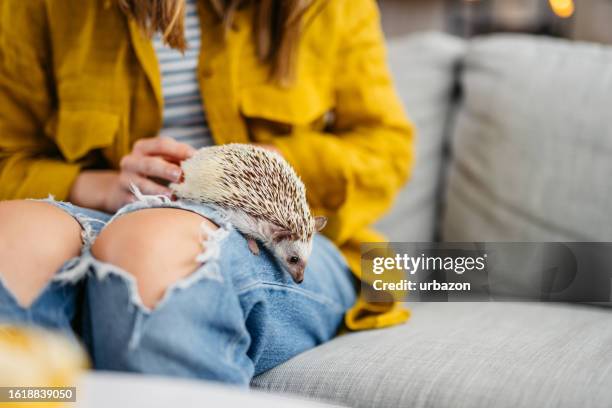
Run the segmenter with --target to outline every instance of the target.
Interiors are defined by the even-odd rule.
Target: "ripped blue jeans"
[[[244,237],[226,222],[222,214],[211,207],[185,201],[173,202],[156,197],[142,196],[139,201],[125,206],[113,216],[51,200],[47,201],[71,214],[82,226],[83,246],[82,255],[67,262],[29,308],[22,308],[0,280],[0,321],[43,326],[63,331],[73,336],[77,333],[87,346],[95,369],[125,371],[204,379],[247,386],[253,376],[265,371],[333,337],[342,323],[345,311],[355,302],[355,289],[352,275],[342,256],[332,243],[320,235],[315,238],[304,282],[298,285],[280,269],[269,253],[263,249],[258,256],[252,254]],[[207,238],[198,259],[200,266],[195,272],[168,288],[161,301],[151,310],[141,302],[134,277],[116,266],[104,263],[93,257],[89,247],[103,227],[124,214],[146,208],[177,207],[202,215],[220,227],[214,231],[204,231]]]

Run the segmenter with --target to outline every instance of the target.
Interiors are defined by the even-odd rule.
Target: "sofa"
[[[399,93],[418,131],[416,166],[412,177],[388,215],[377,226],[396,242],[447,241],[473,242],[494,241],[530,242],[535,241],[612,241],[612,47],[522,35],[494,35],[467,41],[439,33],[423,33],[389,41],[389,60]],[[413,314],[407,323],[391,328],[343,335],[254,378],[252,388],[354,407],[499,407],[612,408],[612,309],[604,306],[575,303],[497,302],[414,303],[407,304]]]

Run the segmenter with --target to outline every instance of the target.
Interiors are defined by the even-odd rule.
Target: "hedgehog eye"
[[[293,256],[289,258],[289,263],[294,264],[298,263],[299,261],[299,257],[295,256]]]

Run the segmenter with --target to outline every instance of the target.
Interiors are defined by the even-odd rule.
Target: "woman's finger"
[[[176,182],[180,181],[182,170],[178,165],[168,162],[160,157],[132,154],[124,157],[121,162],[121,166],[122,170],[132,173],[137,173],[146,177],[153,177],[172,182]]]
[[[131,173],[122,173],[120,176],[120,183],[125,190],[130,191],[132,185],[136,186],[141,193],[149,195],[164,195],[169,197],[173,194],[170,189],[164,186],[158,184],[148,179],[137,174]]]
[[[179,142],[174,139],[167,137],[154,137],[156,138],[141,139],[136,142],[133,149],[134,151],[144,155],[155,156],[161,156],[169,159],[170,161],[177,162],[190,158],[195,152],[194,148],[187,144]]]

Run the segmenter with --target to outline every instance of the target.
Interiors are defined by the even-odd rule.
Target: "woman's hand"
[[[120,171],[83,171],[77,178],[71,190],[69,199],[74,204],[112,213],[133,200],[130,188],[131,184],[136,185],[143,194],[165,195],[170,196],[171,192],[166,184],[170,182],[176,182],[181,179],[182,173],[179,163],[192,156],[195,151],[191,146],[166,137],[137,140],[131,153],[123,157],[120,164]]]
[[[132,195],[130,191],[123,188],[119,182],[120,176],[120,172],[113,170],[86,170],[81,172],[75,181],[71,189],[69,196],[69,201],[73,204],[110,213],[114,212],[132,200]]]
[[[138,187],[142,193],[157,195],[171,195],[171,190],[165,186],[170,182],[179,182],[182,176],[182,170],[179,166],[180,162],[192,156],[195,152],[195,148],[167,137],[158,137],[147,139],[142,139],[136,142],[131,153],[123,157],[120,163],[121,172],[119,182],[127,191],[132,183]]]

